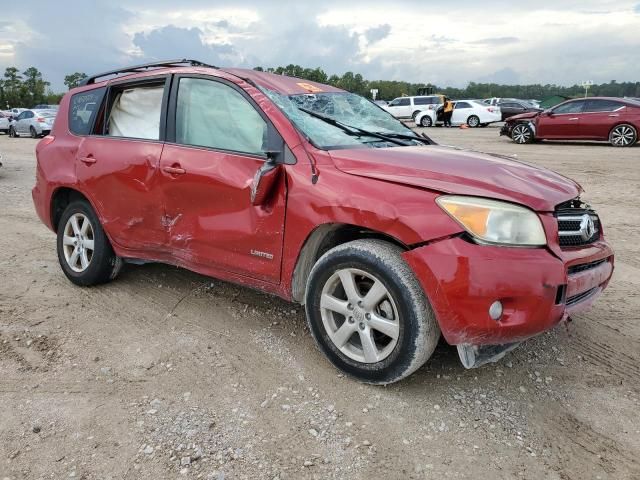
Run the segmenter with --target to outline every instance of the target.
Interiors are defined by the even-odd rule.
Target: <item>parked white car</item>
[[[9,115],[2,112],[0,112],[0,132],[5,133],[5,134],[9,132],[10,123],[9,120]]]
[[[16,137],[23,135],[30,135],[33,139],[41,136],[48,135],[52,129],[57,111],[55,110],[25,110],[12,121],[9,128],[9,136]]]
[[[415,119],[418,113],[425,110],[435,110],[437,106],[443,103],[441,95],[431,95],[428,96],[399,97],[393,100],[387,105],[381,107],[397,118],[410,118]]]
[[[459,125],[466,124],[470,127],[474,127],[485,126],[491,123],[503,121],[500,107],[488,105],[476,100],[462,100],[460,101],[454,101],[454,109],[451,121],[453,125]],[[437,108],[433,110],[426,110],[419,113],[415,119],[416,124],[424,127],[428,127],[442,123],[442,119],[437,116]]]

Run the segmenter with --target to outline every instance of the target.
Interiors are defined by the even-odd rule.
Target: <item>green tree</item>
[[[21,101],[22,78],[17,67],[7,67],[4,74],[4,79],[2,83],[3,97],[3,107],[7,108],[20,106]]]
[[[24,78],[21,91],[22,93],[22,104],[31,106],[31,107],[44,102],[46,89],[51,84],[44,80],[40,71],[34,67],[29,67],[23,72]]]
[[[65,76],[64,79],[64,84],[67,86],[69,90],[78,86],[82,80],[86,79],[87,75],[82,72],[75,72]]]

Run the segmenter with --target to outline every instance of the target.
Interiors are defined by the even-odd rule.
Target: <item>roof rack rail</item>
[[[177,60],[170,60],[154,62],[145,64],[127,67],[105,72],[88,77],[80,82],[80,86],[88,85],[95,83],[96,79],[113,75],[128,73],[135,73],[147,70],[152,68],[171,67],[186,65],[213,68],[218,69],[218,67],[204,63],[200,61],[192,59],[179,59]]]

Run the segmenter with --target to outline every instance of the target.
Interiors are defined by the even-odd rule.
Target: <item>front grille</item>
[[[576,304],[589,298],[599,290],[599,287],[595,287],[584,292],[567,298],[566,302],[566,306],[571,306]]]
[[[575,247],[587,245],[597,241],[600,237],[600,220],[596,213],[587,205],[582,203],[578,200],[574,200],[558,206],[555,212],[558,224],[559,243],[561,247]]]

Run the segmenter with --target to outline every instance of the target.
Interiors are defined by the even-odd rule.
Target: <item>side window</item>
[[[397,105],[400,106],[408,106],[412,103],[411,102],[409,98],[401,98],[400,100],[399,98]]]
[[[554,114],[570,114],[581,113],[583,109],[584,101],[580,100],[579,101],[575,101],[562,104],[552,110]]]
[[[73,95],[70,101],[69,116],[69,127],[71,132],[77,135],[86,135],[90,134],[92,125],[99,106],[102,102],[104,95],[106,91],[106,87],[83,92]]]
[[[624,106],[624,105],[618,102],[611,100],[587,100],[584,111],[587,112],[611,112],[616,110]]]
[[[23,112],[19,114],[16,118],[16,120],[21,120],[25,118],[26,118],[26,112]]]
[[[470,104],[466,102],[456,102],[455,107],[455,109],[461,109],[472,108]]]
[[[25,116],[24,118],[26,119],[33,118],[34,116],[33,112],[29,111],[25,111],[27,112],[24,112]]]
[[[162,84],[149,86],[148,85],[128,88],[119,91],[115,90],[111,101],[110,110],[107,116],[107,122],[106,135],[110,136],[154,140],[158,140],[160,133],[160,124],[164,86],[164,80]]]
[[[176,108],[176,142],[181,144],[206,147],[258,155],[264,155],[265,142],[267,137],[267,124],[254,107],[243,95],[228,85],[215,81],[197,78],[180,78]]]
[[[414,105],[427,105],[431,103],[429,98],[425,97],[417,97],[415,98],[414,99]]]

